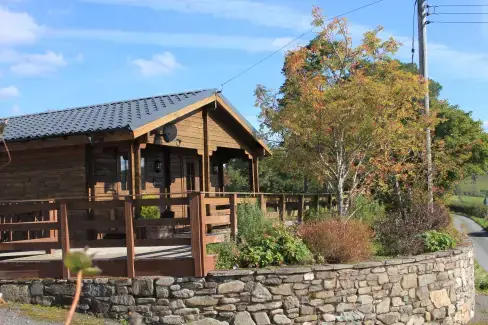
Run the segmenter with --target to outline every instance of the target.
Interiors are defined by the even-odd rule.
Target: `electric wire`
[[[241,76],[268,59],[284,49],[285,48],[307,34],[313,30],[315,27],[314,25],[313,27],[304,32],[292,40],[270,54],[249,67],[245,69],[231,78],[227,80],[221,84],[221,92],[224,86],[234,80]],[[334,19],[339,18],[344,16],[377,4],[385,0],[378,0],[365,5],[346,12],[327,19],[324,21],[329,21]]]

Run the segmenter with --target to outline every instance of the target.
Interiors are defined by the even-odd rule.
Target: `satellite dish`
[[[175,140],[177,136],[177,127],[173,124],[167,124],[163,126],[163,138],[165,142],[171,142]]]

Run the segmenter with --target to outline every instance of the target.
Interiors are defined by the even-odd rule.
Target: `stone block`
[[[416,288],[417,286],[417,274],[407,274],[403,276],[401,283],[402,288],[405,289]]]
[[[331,313],[335,312],[335,308],[334,305],[330,304],[327,305],[321,306],[318,307],[318,309],[323,313]]]
[[[133,280],[132,289],[133,295],[138,296],[152,296],[154,293],[154,283],[152,278],[143,278],[139,279],[135,279]]]
[[[285,309],[290,309],[299,307],[300,303],[300,302],[297,297],[293,296],[287,296],[283,301],[283,305]]]
[[[310,306],[301,306],[300,309],[300,314],[303,315],[310,315],[315,313],[315,308]]]
[[[234,325],[256,325],[256,324],[253,320],[249,312],[244,311],[242,312],[237,313],[234,319]]]
[[[282,314],[277,314],[273,316],[273,322],[278,325],[288,325],[292,323],[292,320],[291,320],[286,316]]]
[[[186,300],[186,304],[190,307],[198,307],[213,306],[218,304],[219,300],[215,298],[208,296],[195,296]],[[237,301],[241,301],[238,298]]]
[[[428,274],[420,275],[418,278],[418,286],[421,287],[426,286],[436,281],[436,275],[432,273]]]
[[[254,313],[252,316],[254,320],[257,325],[269,325],[271,324],[270,320],[268,316],[265,312],[256,312],[258,313]]]
[[[182,317],[177,315],[167,315],[169,316],[164,316],[160,318],[161,323],[165,325],[178,325],[183,324],[184,321]]]
[[[400,319],[401,315],[397,312],[389,312],[391,313],[382,314],[377,316],[378,319],[382,322],[387,325],[391,325],[397,323]]]
[[[162,286],[156,286],[156,297],[161,298],[168,298],[169,296],[169,291],[168,287]],[[185,290],[187,290],[186,288]]]
[[[110,301],[114,304],[119,305],[130,306],[134,306],[135,304],[135,300],[133,296],[129,295],[118,295],[110,297]]]
[[[390,305],[391,301],[390,298],[384,298],[380,303],[376,305],[376,313],[379,314],[384,314],[389,312],[390,310]]]
[[[431,291],[430,294],[430,298],[432,302],[436,308],[446,307],[450,305],[451,301],[449,297],[446,289],[442,289],[442,290]]]
[[[187,289],[180,289],[182,290],[174,291],[172,292],[172,296],[174,296],[176,298],[180,298],[185,299],[193,297],[195,293],[191,290]]]
[[[244,289],[245,284],[241,281],[237,280],[234,281],[226,282],[219,285],[218,288],[218,292],[219,294],[238,293],[243,291]]]
[[[252,296],[251,300],[254,302],[262,302],[271,301],[272,299],[272,295],[269,290],[260,283],[256,283],[258,284],[255,284],[251,294]]]
[[[36,281],[32,283],[30,287],[30,292],[31,296],[40,296],[44,294],[44,284],[40,281]]]

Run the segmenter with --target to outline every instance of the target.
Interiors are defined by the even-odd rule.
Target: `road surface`
[[[455,227],[459,230],[464,231],[470,238],[473,243],[475,254],[475,258],[482,267],[488,270],[488,232],[486,231],[474,221],[466,217],[458,215],[455,215],[454,220]],[[471,323],[482,324],[488,324],[488,296],[477,295],[476,297],[475,316]]]

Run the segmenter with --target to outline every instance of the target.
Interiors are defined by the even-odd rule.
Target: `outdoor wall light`
[[[156,160],[154,163],[154,171],[159,174],[161,172],[162,168],[162,162],[160,160]]]

